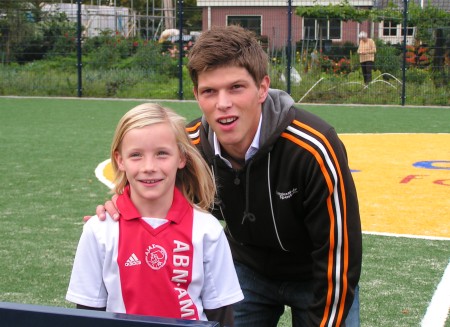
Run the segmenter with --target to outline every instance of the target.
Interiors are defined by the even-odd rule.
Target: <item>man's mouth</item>
[[[237,120],[237,117],[232,117],[228,118],[220,119],[218,121],[220,124],[227,125],[232,123]]]

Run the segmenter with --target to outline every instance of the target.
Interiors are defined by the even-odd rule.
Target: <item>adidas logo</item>
[[[138,265],[142,264],[141,263],[141,262],[134,253],[128,258],[128,259],[125,264],[126,267]]]

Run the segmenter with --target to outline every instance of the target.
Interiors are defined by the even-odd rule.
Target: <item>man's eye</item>
[[[201,93],[206,95],[209,94],[210,94],[214,91],[211,89],[206,89],[201,92]]]

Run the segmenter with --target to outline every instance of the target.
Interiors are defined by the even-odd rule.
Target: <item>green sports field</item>
[[[450,327],[449,309],[450,209],[450,126],[450,108],[357,106],[337,106],[301,105],[306,109],[319,115],[334,125],[346,145],[360,198],[364,233],[363,237],[364,253],[360,289],[362,326],[411,326]],[[94,214],[96,205],[110,197],[108,188],[97,179],[94,172],[99,163],[108,158],[109,147],[115,126],[125,111],[144,101],[79,99],[10,98],[4,96],[0,101],[0,301],[71,307],[64,299],[76,246],[81,232],[83,215]],[[195,102],[163,102],[189,120],[201,114]],[[290,326],[288,310],[279,326]]]

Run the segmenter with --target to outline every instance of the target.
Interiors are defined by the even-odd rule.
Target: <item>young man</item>
[[[359,304],[357,293],[362,261],[362,239],[357,194],[348,164],[346,151],[332,126],[311,113],[294,107],[294,100],[284,91],[269,89],[268,58],[251,32],[236,26],[214,28],[202,34],[190,51],[188,68],[194,84],[195,96],[203,113],[202,117],[190,123],[187,128],[192,140],[214,171],[218,189],[218,203],[213,210],[214,216],[226,222],[225,230],[232,252],[240,284],[244,294],[244,300],[234,305],[236,326],[276,327],[286,305],[292,308],[292,326],[359,326]],[[117,212],[110,203],[105,206],[112,215]],[[97,215],[104,216],[104,206],[98,206]],[[346,320],[355,297],[351,321]]]

